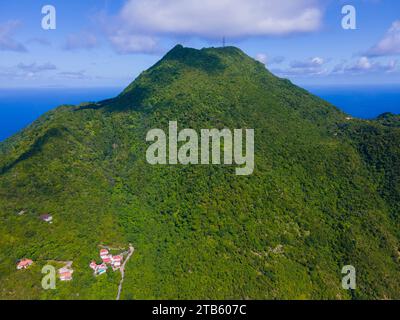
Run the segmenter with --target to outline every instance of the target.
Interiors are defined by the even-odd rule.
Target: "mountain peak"
[[[236,54],[245,55],[243,51],[239,48],[234,46],[214,47],[205,47],[201,49],[198,49],[189,47],[185,47],[181,44],[176,44],[170,51],[169,50],[165,56],[168,56],[173,55],[178,53],[182,54],[184,52],[187,54],[198,52],[216,52],[228,54]]]
[[[246,55],[243,51],[236,47],[231,46],[227,47],[213,47],[198,49],[187,47],[185,47],[180,44],[178,44],[169,51],[160,61],[173,60],[178,61],[186,64],[190,63],[198,66],[202,64],[206,64],[212,60],[221,59],[231,57],[252,59]]]
[[[120,98],[125,98],[136,104],[142,104],[144,96],[148,97],[152,93],[166,88],[179,79],[188,79],[194,76],[193,73],[197,73],[196,78],[203,76],[227,76],[226,73],[231,73],[236,77],[241,74],[250,73],[267,72],[265,67],[247,55],[241,49],[234,47],[214,47],[198,49],[183,47],[180,43],[165,54],[163,58],[150,68],[144,72],[121,93]],[[208,77],[202,81],[212,81]],[[192,74],[185,78],[184,75]],[[192,78],[191,82],[196,81]]]

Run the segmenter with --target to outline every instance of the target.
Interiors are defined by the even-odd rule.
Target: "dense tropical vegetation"
[[[96,278],[87,264],[98,254],[98,244],[122,246],[132,243],[136,251],[127,266],[122,298],[127,299],[367,299],[400,298],[399,226],[400,192],[400,117],[388,113],[372,121],[352,119],[338,109],[286,80],[275,77],[264,66],[233,47],[196,50],[176,46],[161,61],[143,73],[115,99],[75,106],[62,106],[46,114],[20,133],[0,144],[0,299],[115,299],[120,273],[112,273]],[[250,176],[235,176],[233,166],[179,165],[148,165],[145,158],[147,131],[153,128],[168,129],[168,121],[178,121],[179,128],[255,128],[255,172]],[[57,283],[57,290],[43,290],[41,286],[41,267],[53,261],[73,261],[74,279],[68,283]],[[349,264],[357,268],[357,290],[347,291],[341,288],[342,267]],[[36,262],[28,270],[16,271],[16,262],[26,256]],[[51,225],[37,218],[44,212],[52,213],[54,221]],[[24,216],[16,214],[26,209]]]

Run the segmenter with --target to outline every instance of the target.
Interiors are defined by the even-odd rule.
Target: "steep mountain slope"
[[[275,77],[260,64],[233,47],[196,50],[176,46],[161,61],[143,73],[115,99],[75,106],[62,106],[46,114],[28,128],[0,145],[0,298],[114,299],[120,274],[114,272],[95,279],[87,264],[98,254],[98,244],[134,245],[135,253],[127,265],[122,299],[179,298],[218,298],[259,299],[292,298],[327,299],[400,298],[399,232],[398,206],[399,190],[399,127],[395,125],[397,119],[370,121],[352,120],[333,106],[285,80]],[[146,162],[146,133],[153,128],[168,129],[168,121],[177,121],[179,129],[192,128],[199,132],[202,128],[253,128],[255,132],[255,170],[251,176],[235,176],[234,166],[214,165],[151,165]],[[56,290],[45,291],[41,287],[41,267],[51,260],[74,261],[74,280],[70,283],[58,283]],[[341,289],[342,267],[349,264],[357,268],[357,290],[351,292]],[[26,271],[16,272],[14,263],[23,256],[35,259],[35,265]],[[52,212],[54,224],[45,224],[37,218],[42,212]],[[28,212],[22,216],[16,215],[22,208]]]

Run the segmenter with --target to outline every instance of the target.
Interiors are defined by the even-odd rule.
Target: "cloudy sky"
[[[142,71],[152,65],[177,43],[196,48],[222,45],[222,39],[225,35],[227,45],[238,46],[248,54],[266,64],[267,68],[279,76],[288,78],[301,85],[323,84],[330,85],[400,83],[400,1],[396,0],[245,0],[96,0],[74,1],[49,0],[45,2],[37,0],[25,0],[5,1],[0,2],[0,88],[65,86],[72,87],[124,87]],[[349,4],[356,8],[356,30],[347,30],[342,28],[342,7]],[[49,4],[56,8],[56,30],[44,30],[41,25],[43,16],[42,7]]]

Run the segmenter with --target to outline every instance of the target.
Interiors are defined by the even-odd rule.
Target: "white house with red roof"
[[[60,280],[63,281],[68,281],[72,280],[72,275],[74,271],[71,269],[69,265],[68,265],[64,267],[59,269],[58,271]]]
[[[67,272],[60,274],[60,280],[63,281],[71,281],[72,279],[72,272],[70,271],[68,272]]]
[[[92,261],[89,266],[94,272],[94,275],[100,275],[104,273],[106,273],[107,269],[108,269],[107,265],[103,262],[102,264],[98,265],[97,264],[95,261]]]
[[[107,257],[108,257],[109,253],[110,252],[106,249],[101,249],[100,251],[100,255],[101,259],[103,259]]]
[[[106,272],[108,268],[107,264],[108,265],[111,265],[112,269],[115,271],[121,268],[122,263],[123,259],[123,255],[122,254],[114,256],[106,249],[101,249],[100,252],[100,256],[102,260],[102,264],[101,265],[97,265],[96,261],[92,261],[89,265],[89,267],[93,270],[95,275],[100,275]]]
[[[106,264],[102,263],[103,264],[99,265],[96,271],[96,274],[99,275],[106,273],[108,268]]]
[[[90,268],[94,270],[95,272],[98,266],[96,262],[94,261],[92,261],[89,266],[90,266]]]
[[[22,261],[21,259],[17,265],[17,269],[19,270],[24,269],[26,269],[33,264],[33,261],[30,259],[22,259]]]
[[[62,271],[64,272],[59,272],[59,277],[61,281],[70,281],[72,280],[72,276],[73,270],[71,270],[67,269],[67,270]]]
[[[118,255],[114,256],[110,259],[112,260],[111,263],[112,266],[114,271],[115,271],[121,267],[121,265],[123,258],[121,255]]]

